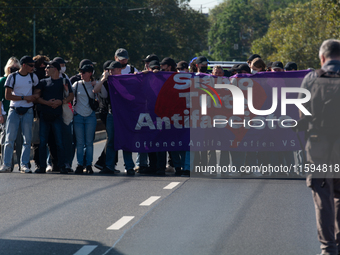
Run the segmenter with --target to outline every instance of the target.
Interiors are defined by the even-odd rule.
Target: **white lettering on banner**
[[[234,146],[248,148],[273,148],[278,147],[276,143],[271,141],[265,142],[257,140],[244,141],[228,140],[199,140],[191,139],[188,144],[189,147],[199,149],[204,149],[210,147],[219,147],[227,145],[231,147]],[[174,141],[168,142],[160,141],[154,142],[156,141],[136,141],[135,144],[135,148],[139,149],[140,148],[144,148],[149,150],[153,148],[167,148],[177,146],[183,147],[183,141]],[[297,142],[296,140],[282,140],[276,142],[281,143],[285,147],[295,147]]]

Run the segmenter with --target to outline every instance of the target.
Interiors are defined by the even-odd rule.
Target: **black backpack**
[[[132,65],[130,66],[130,70],[129,74],[134,74],[135,70],[134,66]]]
[[[309,109],[313,116],[308,116],[309,125],[308,132],[309,134],[316,135],[323,134],[333,139],[340,137],[339,126],[340,128],[340,72],[326,72],[321,69],[315,71],[318,77],[313,81],[311,88],[311,94],[310,109]]]

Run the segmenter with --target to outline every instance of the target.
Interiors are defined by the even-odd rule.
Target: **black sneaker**
[[[83,174],[83,166],[79,165],[78,165],[74,173],[74,174],[78,174],[79,175]]]
[[[159,169],[158,171],[157,169],[156,175],[161,176],[165,176],[166,174],[165,173],[165,169]]]
[[[134,169],[128,169],[127,171],[127,175],[130,176],[134,176],[135,174],[135,173]]]
[[[95,167],[100,170],[101,170],[106,166],[104,165],[103,165],[99,162],[98,161],[94,164],[94,168]]]
[[[43,174],[46,173],[46,169],[38,168],[35,170],[35,173],[39,174]]]
[[[180,176],[185,177],[190,177],[190,171],[188,170],[183,170],[182,173],[182,175]]]
[[[52,171],[53,172],[60,172],[60,168],[57,166],[53,166]]]
[[[177,167],[176,166],[175,171],[176,169],[175,176],[181,176],[182,175],[182,171],[181,167]]]
[[[89,166],[86,166],[86,174],[91,175],[94,173],[91,165],[87,165]]]
[[[105,166],[99,173],[100,174],[110,175],[114,175],[116,173],[110,169],[109,168]]]
[[[64,167],[60,168],[60,174],[68,174],[68,170]]]
[[[153,168],[149,167],[143,167],[145,168],[140,168],[138,171],[138,173],[143,174],[156,174],[157,170]]]

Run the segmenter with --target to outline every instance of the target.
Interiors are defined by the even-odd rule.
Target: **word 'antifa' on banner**
[[[302,104],[310,100],[310,93],[306,89],[300,88],[303,78],[310,71],[297,71],[295,72],[270,72],[253,74],[240,74],[230,78],[213,76],[206,74],[159,72],[155,73],[147,73],[112,76],[108,78],[115,132],[115,149],[120,149],[137,152],[174,151],[232,150],[237,151],[287,151],[300,150],[302,145],[292,127],[296,126],[299,119],[299,110],[306,115],[311,115]],[[298,99],[299,93],[306,96]]]

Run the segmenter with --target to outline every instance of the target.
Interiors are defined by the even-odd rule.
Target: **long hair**
[[[17,65],[19,69],[21,68],[20,61],[15,57],[10,57],[7,62],[7,63],[4,68],[4,71],[5,75],[4,76],[6,77],[11,73],[10,68],[12,66],[15,64]]]

